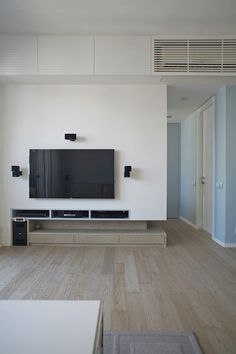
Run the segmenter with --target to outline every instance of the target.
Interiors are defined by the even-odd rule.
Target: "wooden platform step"
[[[167,237],[166,232],[159,227],[154,227],[144,230],[131,230],[133,229],[126,230],[122,229],[120,230],[100,230],[102,229],[94,230],[89,230],[81,229],[83,230],[73,229],[47,229],[33,230],[29,232],[29,244],[61,244],[84,245],[100,245],[98,244],[107,245],[131,245],[160,246],[165,247],[167,242]]]

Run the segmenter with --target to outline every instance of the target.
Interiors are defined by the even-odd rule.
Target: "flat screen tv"
[[[114,198],[114,150],[109,149],[95,150],[68,150],[32,149],[29,153],[29,169],[30,173],[29,178],[29,198]]]

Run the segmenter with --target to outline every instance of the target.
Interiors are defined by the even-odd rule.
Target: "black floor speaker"
[[[12,224],[13,230],[13,245],[21,245],[26,246],[27,244],[27,221],[23,219],[19,219],[15,218],[13,221],[13,226]]]

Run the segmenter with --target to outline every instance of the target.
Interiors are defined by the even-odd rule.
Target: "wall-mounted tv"
[[[29,198],[114,198],[114,150],[108,149],[73,150],[69,149],[63,150],[59,149],[55,150],[49,149],[32,149],[29,153]]]

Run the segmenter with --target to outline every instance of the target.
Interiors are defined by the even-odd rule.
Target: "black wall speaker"
[[[129,179],[130,175],[131,171],[132,171],[132,167],[130,166],[124,166],[124,177],[128,177]]]
[[[65,136],[65,140],[75,141],[77,138],[76,134],[72,133],[66,133]]]
[[[18,177],[22,176],[22,171],[20,171],[20,166],[19,166],[13,165],[15,166],[11,166],[12,176],[13,177]]]

